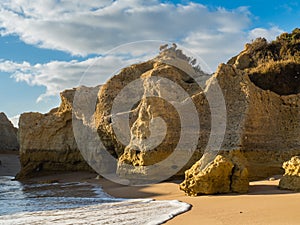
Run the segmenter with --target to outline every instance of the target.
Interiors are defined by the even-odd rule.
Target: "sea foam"
[[[0,224],[14,225],[17,224],[58,224],[113,224],[123,225],[128,224],[143,225],[147,224],[149,225],[160,224],[172,218],[176,215],[184,212],[191,208],[189,204],[174,200],[168,201],[156,201],[149,199],[129,199],[111,203],[105,203],[94,205],[77,208],[56,210],[43,211],[20,213],[10,215],[0,216]]]

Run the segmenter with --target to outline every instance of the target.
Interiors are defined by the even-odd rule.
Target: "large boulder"
[[[289,161],[285,162],[284,161],[283,167],[285,170],[285,172],[282,178],[280,179],[279,186],[282,189],[286,189],[296,191],[300,191],[300,157],[298,156],[293,156]]]
[[[79,150],[73,133],[72,120],[72,108],[73,100],[76,89],[68,90],[61,93],[61,105],[57,108],[53,109],[48,113],[44,114],[38,113],[25,113],[20,116],[19,125],[20,152],[21,170],[17,177],[20,179],[30,175],[34,172],[39,171],[72,171],[85,170],[90,171],[91,169],[83,158]]]
[[[0,153],[1,151],[10,150],[19,150],[19,146],[17,138],[17,128],[15,128],[11,122],[3,112],[1,112],[0,115]]]
[[[247,193],[249,185],[248,175],[248,171],[245,163],[246,161],[240,153],[240,152],[233,151],[226,154],[223,153],[223,155],[219,154],[213,159],[214,155],[210,153],[205,153],[203,157],[197,162],[188,170],[185,173],[185,179],[180,185],[180,189],[184,191],[187,195],[194,196],[205,194],[230,193],[230,192],[243,193]]]

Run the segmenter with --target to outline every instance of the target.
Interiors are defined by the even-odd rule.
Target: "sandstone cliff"
[[[17,138],[17,130],[9,120],[4,113],[0,113],[0,152],[4,150],[18,150],[19,148],[19,146]]]
[[[282,174],[283,172],[281,165],[291,157],[300,153],[300,138],[299,140],[300,126],[299,122],[300,114],[300,75],[300,51],[299,47],[300,41],[300,30],[296,29],[290,34],[285,33],[278,37],[276,41],[269,43],[264,39],[258,39],[251,44],[247,44],[244,51],[229,61],[227,65],[222,65],[216,75],[220,77],[218,82],[224,87],[221,89],[228,91],[228,85],[222,85],[223,81],[219,73],[223,71],[230,70],[226,77],[238,81],[237,85],[240,89],[238,92],[229,94],[224,93],[226,102],[230,99],[234,99],[238,96],[242,96],[246,100],[240,104],[245,106],[244,110],[239,112],[244,116],[241,122],[241,132],[239,136],[239,143],[240,147],[248,161],[250,178],[253,179],[263,178],[275,174]],[[230,117],[230,108],[228,114]]]
[[[66,171],[91,170],[81,155],[76,143],[73,132],[72,123],[72,107],[74,95],[76,89],[71,90],[67,90],[61,93],[61,105],[57,108],[53,109],[48,113],[44,114],[38,113],[25,113],[20,116],[19,125],[20,152],[21,170],[17,177],[21,179],[38,171]]]

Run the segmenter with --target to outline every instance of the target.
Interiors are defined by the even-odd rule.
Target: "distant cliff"
[[[60,107],[53,109],[48,113],[44,114],[38,113],[25,113],[20,116],[19,125],[20,151],[21,170],[17,177],[19,178],[23,178],[30,175],[35,172],[42,171],[68,171],[91,170],[83,158],[78,148],[73,134],[72,121],[72,105],[76,88],[71,90],[67,90],[61,93],[61,103]]]
[[[15,128],[11,122],[4,113],[0,113],[0,152],[4,150],[19,150],[19,146],[17,138],[17,128]]]

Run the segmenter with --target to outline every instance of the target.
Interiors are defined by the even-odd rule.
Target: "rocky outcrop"
[[[194,196],[205,194],[228,193],[232,192],[241,193],[247,193],[249,185],[248,175],[248,171],[245,163],[246,161],[243,157],[240,152],[233,151],[228,154],[226,153],[222,155],[218,154],[214,159],[211,159],[215,154],[205,153],[203,157],[197,162],[188,170],[185,173],[185,179],[180,185],[180,189],[184,191],[187,195]]]
[[[255,40],[252,44],[247,44],[241,53],[229,60],[227,64],[221,64],[213,75],[209,76],[201,71],[195,60],[186,56],[174,44],[171,48],[164,47],[157,58],[127,67],[104,84],[99,92],[93,89],[91,95],[97,94],[97,102],[93,103],[93,112],[88,111],[86,116],[84,112],[88,101],[83,100],[84,104],[75,116],[83,127],[81,134],[96,130],[96,136],[82,136],[82,144],[89,147],[84,158],[92,165],[102,165],[99,155],[104,147],[113,158],[115,165],[110,168],[109,173],[117,172],[118,176],[133,180],[149,179],[153,182],[165,179],[173,175],[183,176],[185,171],[200,159],[203,154],[214,156],[197,164],[192,168],[201,167],[201,172],[205,168],[210,168],[208,174],[223,177],[229,191],[239,192],[239,186],[244,187],[247,179],[239,179],[247,173],[231,158],[225,158],[233,152],[240,152],[246,160],[249,180],[261,179],[276,174],[284,173],[281,167],[283,162],[300,153],[300,126],[299,122],[300,114],[300,55],[299,51],[300,39],[300,30],[296,29],[290,34],[283,34],[270,44],[263,38]],[[86,168],[75,141],[72,129],[72,100],[75,91],[63,92],[61,106],[44,115],[35,113],[21,115],[20,123],[21,159],[24,172],[38,169],[78,168]],[[196,175],[192,169],[189,176],[192,181]],[[216,161],[215,157],[219,151],[224,152]],[[235,171],[228,174],[231,163]],[[228,188],[228,175],[232,180]],[[202,174],[200,179],[210,179]],[[103,145],[98,146],[98,137]],[[216,165],[222,163],[222,169]]]
[[[20,116],[19,125],[20,151],[21,170],[17,177],[20,179],[30,175],[34,172],[41,171],[68,171],[91,170],[83,158],[79,150],[73,133],[72,122],[72,105],[76,88],[71,90],[67,90],[61,93],[61,104],[59,108],[52,109],[49,113],[44,114],[38,113],[25,113]]]
[[[17,128],[15,128],[11,122],[4,113],[0,113],[0,153],[1,151],[10,150],[18,150],[19,148],[19,146],[17,138]]]
[[[298,156],[293,156],[289,161],[285,162],[284,163],[282,167],[285,169],[285,172],[282,178],[280,179],[279,186],[282,189],[286,189],[296,191],[300,191],[300,157]]]
[[[106,147],[118,160],[118,173],[125,177],[149,176],[149,167],[164,161],[166,166],[155,172],[169,171],[182,176],[185,170],[198,161],[204,152],[227,151],[240,151],[247,160],[247,164],[250,180],[262,179],[275,174],[284,173],[280,165],[292,156],[300,154],[300,141],[299,137],[300,129],[299,119],[300,96],[299,91],[300,81],[299,74],[300,68],[299,55],[300,33],[297,28],[293,33],[280,35],[276,41],[269,43],[263,38],[257,39],[252,43],[246,45],[244,50],[238,55],[229,60],[228,64],[221,64],[216,73],[209,77],[193,68],[193,60],[181,54],[180,50],[173,47],[167,48],[156,58],[147,62],[134,65],[124,69],[105,84],[99,95],[96,113],[98,133]],[[187,150],[193,148],[185,141],[180,147],[182,155],[166,162],[178,144],[182,133],[181,121],[182,117],[179,112],[184,112],[187,107],[186,102],[175,92],[181,88],[189,96],[199,115],[198,119],[193,118],[194,124],[190,125],[186,134],[191,137],[197,133],[197,120],[201,128],[195,150],[190,156]],[[116,101],[119,95],[136,80],[141,80],[134,88],[127,88],[127,95]],[[219,86],[224,98],[224,108],[220,101],[216,101]],[[164,78],[179,85],[166,87]],[[119,105],[126,105],[114,112],[114,101]],[[185,112],[187,123],[193,113]],[[216,143],[221,137],[223,142],[219,145],[211,143],[213,139]],[[172,103],[171,98],[177,98],[176,108]],[[133,103],[128,107],[128,99],[133,99]],[[226,113],[216,113],[225,109]],[[191,158],[186,162],[184,156]],[[138,97],[134,96],[139,89]],[[183,169],[176,171],[181,165]],[[118,123],[118,128],[114,127]]]

